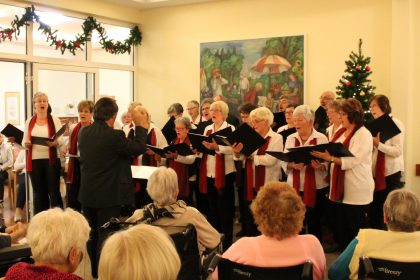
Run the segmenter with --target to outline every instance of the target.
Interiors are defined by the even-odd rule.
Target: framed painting
[[[228,102],[230,114],[238,115],[238,109],[240,105],[247,102],[266,107],[277,113],[280,99],[285,98],[296,104],[303,104],[304,98],[305,48],[304,35],[290,36],[243,40],[204,43],[200,43],[200,99],[211,98],[219,96]]]
[[[20,96],[19,92],[5,92],[4,97],[5,95],[5,122],[8,123],[15,125],[20,125]]]

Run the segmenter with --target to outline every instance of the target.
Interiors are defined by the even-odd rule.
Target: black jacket
[[[135,135],[133,139],[127,139],[122,130],[115,130],[107,125],[104,121],[95,121],[92,125],[81,129],[78,136],[78,148],[80,152],[81,188],[80,189],[78,199],[84,207],[97,208],[103,208],[134,203],[134,191],[132,181],[131,166],[131,157],[140,155],[146,151],[146,142],[147,130],[136,125],[135,131]]]

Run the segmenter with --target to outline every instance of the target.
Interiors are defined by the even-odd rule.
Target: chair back
[[[174,243],[181,260],[181,269],[178,276],[177,280],[191,280],[200,279],[201,271],[201,267],[200,256],[198,248],[197,237],[197,233],[195,228],[193,224],[188,224],[187,226],[181,227],[181,231],[171,234],[170,235]],[[164,229],[166,227],[161,227]]]
[[[30,247],[27,245],[15,245],[17,246],[13,246],[0,249],[0,277],[4,277],[9,268],[15,264],[19,262],[23,262],[33,264],[34,260],[32,259],[32,255]]]
[[[307,260],[305,263],[293,266],[287,267],[258,267],[236,263],[227,259],[222,258],[219,262],[217,267],[218,271],[218,278],[222,280],[274,280],[284,279],[291,280],[298,279],[313,280],[313,266],[311,261]]]
[[[362,256],[359,260],[359,274],[358,272],[359,279],[373,279],[380,280],[384,279],[389,280],[409,280],[420,279],[420,262],[402,262],[379,259]]]

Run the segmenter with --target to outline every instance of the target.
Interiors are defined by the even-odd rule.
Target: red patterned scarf
[[[70,141],[69,154],[72,155],[76,155],[78,151],[77,146],[78,134],[81,127],[81,122],[79,122],[74,128],[70,137]],[[73,183],[74,175],[74,157],[69,157],[68,168],[66,181],[68,182],[66,183]]]
[[[149,166],[157,167],[158,165],[158,164],[155,158],[155,155],[151,155],[145,154],[142,156],[145,157],[145,161],[143,161],[143,164]],[[154,128],[152,128],[147,138],[147,144],[154,146],[156,146],[157,141],[156,136],[156,134]]]
[[[307,207],[314,208],[316,203],[316,182],[315,171],[313,167],[309,164],[310,165],[306,165],[305,170],[304,184],[303,201]],[[299,193],[300,183],[300,170],[293,169],[293,186],[295,190]],[[311,145],[317,145],[317,139],[315,138],[308,143]],[[295,138],[295,147],[299,147],[300,145],[298,138]]]
[[[55,126],[54,122],[51,115],[49,114],[47,115],[48,137],[51,137],[56,133]],[[57,148],[55,147],[49,147],[49,165],[52,166],[56,164],[57,162]],[[28,138],[31,139],[32,135],[32,131],[36,123],[37,118],[37,114],[35,114],[31,119],[29,123],[28,130]],[[32,172],[32,147],[28,149],[27,161],[26,168],[27,172]]]
[[[378,150],[377,155],[377,159],[375,169],[375,179],[374,177],[375,183],[375,192],[378,191],[385,190],[386,186],[385,171],[385,154],[382,152]]]
[[[330,200],[335,201],[339,201],[340,203],[343,199],[344,193],[344,185],[345,171],[341,169],[341,166],[335,164],[333,170],[331,184],[331,189]],[[355,127],[351,132],[346,138],[342,144],[347,148],[349,148],[351,138],[353,137],[356,132],[361,126],[359,127]]]
[[[343,128],[341,128],[337,131],[336,132],[333,136],[333,137],[330,142],[336,142],[339,137],[346,131],[346,129],[342,127]]]
[[[179,196],[183,197],[184,198],[189,197],[190,192],[189,185],[189,165],[178,162],[173,159],[169,159],[168,162],[168,166],[173,169],[174,169],[178,177]],[[183,143],[187,144],[188,146],[190,145],[190,141],[188,137],[186,137]],[[173,144],[177,144],[181,143],[179,138],[177,138]]]
[[[254,174],[253,161],[251,158],[247,158],[245,163],[247,183],[247,192],[246,197],[248,201],[252,201],[254,198],[254,188],[257,194],[260,188],[260,187],[264,185],[265,181],[265,168],[267,168],[263,165],[255,166],[255,185],[254,182]],[[266,150],[267,150],[271,138],[269,135],[266,139],[265,137],[265,143],[258,149],[257,154],[258,155],[264,155]]]

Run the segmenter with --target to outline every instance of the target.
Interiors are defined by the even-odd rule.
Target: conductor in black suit
[[[83,213],[88,221],[91,228],[90,238],[87,245],[88,253],[90,257],[93,277],[97,279],[97,267],[102,243],[106,239],[108,232],[100,227],[111,218],[119,216],[121,205],[134,204],[134,190],[130,165],[132,157],[140,155],[146,151],[146,144],[147,130],[143,127],[148,117],[139,111],[137,107],[132,110],[132,117],[135,124],[135,136],[131,139],[127,139],[123,131],[113,129],[118,110],[115,100],[105,97],[98,100],[94,106],[93,115],[94,121],[92,125],[81,129],[78,138],[78,145],[80,153],[81,179],[81,186],[78,198],[82,206]]]

